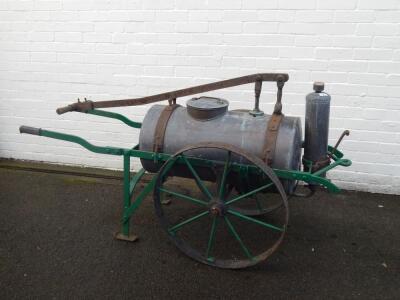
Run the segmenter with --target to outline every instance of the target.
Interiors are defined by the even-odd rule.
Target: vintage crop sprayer
[[[20,126],[20,132],[76,143],[95,153],[123,156],[123,211],[121,231],[116,235],[117,239],[132,241],[138,238],[130,232],[130,219],[147,195],[153,194],[156,215],[169,237],[178,248],[190,257],[203,263],[222,268],[241,268],[251,266],[269,257],[280,245],[286,231],[289,218],[287,196],[295,193],[298,182],[305,182],[311,195],[318,185],[324,187],[330,192],[338,193],[340,189],[325,177],[326,172],[338,166],[351,166],[351,161],[345,158],[337,148],[344,135],[350,134],[346,129],[334,147],[328,146],[330,96],[323,91],[323,83],[314,82],[314,92],[306,96],[305,137],[303,142],[300,118],[285,116],[282,112],[282,91],[284,84],[289,78],[287,74],[266,73],[245,76],[141,98],[96,102],[90,101],[78,102],[56,110],[58,114],[73,111],[117,119],[131,127],[140,129],[139,144],[130,149],[96,146],[77,136],[26,126]],[[253,110],[228,110],[229,102],[223,99],[203,96],[188,100],[185,107],[176,104],[177,98],[250,83],[255,83],[255,105]],[[97,109],[111,107],[134,106],[158,102],[168,100],[168,105],[154,105],[148,111],[142,123],[135,122],[119,114]],[[272,115],[264,114],[259,108],[259,101],[262,85],[264,81],[276,82],[278,90],[276,103]],[[143,168],[134,174],[131,173],[131,157],[140,158]],[[141,190],[138,184],[146,172],[156,174]],[[301,159],[302,147],[305,153]]]

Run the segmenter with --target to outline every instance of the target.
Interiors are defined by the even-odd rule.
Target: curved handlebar
[[[290,78],[287,73],[259,73],[215,82],[191,87],[164,93],[138,98],[130,99],[114,100],[98,101],[94,102],[90,101],[80,102],[74,103],[67,106],[57,109],[57,113],[60,114],[71,111],[85,112],[93,109],[114,107],[133,106],[148,104],[166,100],[172,100],[181,97],[227,88],[250,83],[259,82],[258,84],[263,81],[273,81],[277,82],[280,93],[284,83]]]

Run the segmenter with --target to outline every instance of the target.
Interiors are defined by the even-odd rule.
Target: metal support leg
[[[125,217],[125,215],[131,204],[130,181],[130,157],[129,153],[124,153],[123,157],[124,157],[123,184],[123,188],[124,206],[123,213]],[[122,232],[116,234],[116,239],[121,240],[128,241],[132,242],[137,240],[139,238],[135,235],[130,234],[130,217],[128,218],[123,220],[122,223]]]

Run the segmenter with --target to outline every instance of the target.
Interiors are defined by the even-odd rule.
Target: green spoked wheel
[[[233,269],[249,267],[267,259],[278,247],[284,238],[288,221],[288,207],[286,195],[279,180],[272,170],[256,157],[230,145],[219,143],[202,143],[186,147],[167,160],[159,171],[154,190],[154,201],[156,214],[162,226],[176,246],[189,257],[206,264],[222,268],[229,268]],[[245,212],[246,202],[253,210],[256,200],[268,203],[268,199],[272,200],[274,209],[264,216],[250,216]],[[245,192],[233,192],[239,173],[243,168],[250,169],[252,183],[250,188]],[[162,205],[161,200],[166,194],[171,199],[173,204],[168,206]]]
[[[242,201],[234,204],[234,208],[239,212],[248,216],[258,216],[265,215],[271,213],[280,208],[283,204],[281,197],[274,186],[271,186],[262,193],[254,194],[249,197],[253,199],[253,201]],[[251,178],[251,174],[247,173],[242,173],[238,175],[239,180],[235,186],[231,186],[230,197],[242,195],[252,191],[254,188],[254,184],[252,187]],[[269,192],[268,197],[265,197],[265,192]]]

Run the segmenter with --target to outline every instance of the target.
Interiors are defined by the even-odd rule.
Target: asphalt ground
[[[146,200],[133,219],[133,231],[140,236],[139,241],[132,243],[114,240],[112,235],[118,230],[122,204],[122,183],[118,180],[5,169],[0,168],[0,299],[224,299],[400,299],[400,196],[345,191],[338,196],[320,192],[308,199],[290,198],[290,226],[283,245],[267,262],[245,270],[221,270],[197,263],[179,252],[169,240],[156,219],[151,198]]]

